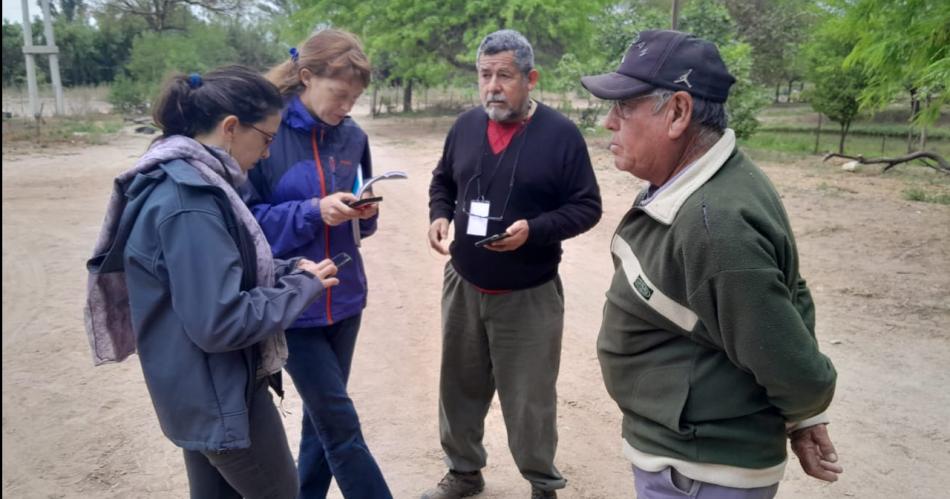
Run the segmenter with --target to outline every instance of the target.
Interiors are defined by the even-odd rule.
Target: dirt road
[[[856,498],[947,497],[950,463],[950,259],[950,206],[902,201],[900,181],[874,174],[850,174],[802,160],[796,164],[761,163],[783,195],[798,238],[804,269],[818,305],[818,334],[822,349],[832,357],[840,374],[830,429],[846,471],[840,482],[829,486],[804,476],[792,457],[778,496],[784,498]],[[114,175],[129,166],[144,149],[149,138],[123,135],[109,144],[76,150],[17,150],[4,147],[2,170],[3,245],[2,390],[2,473],[4,498],[185,498],[187,483],[179,450],[161,436],[136,359],[93,369],[82,324],[85,262],[94,241]],[[377,191],[385,197],[379,233],[364,243],[371,292],[351,378],[351,393],[360,412],[366,436],[397,498],[414,498],[444,473],[438,439],[436,410],[440,340],[438,302],[444,258],[427,248],[426,187],[450,119],[362,120],[373,142],[376,168],[408,170],[411,180],[381,184]],[[561,498],[632,498],[632,478],[620,451],[620,413],[604,391],[594,347],[604,295],[612,270],[608,249],[610,236],[640,185],[630,177],[615,171],[600,142],[591,145],[604,199],[605,217],[594,230],[566,243],[562,274],[568,298],[559,391],[560,444],[557,463],[569,482]],[[514,469],[496,401],[487,421],[487,498],[527,497],[529,488]],[[300,400],[291,390],[283,406],[292,413],[285,421],[293,449],[299,441]]]

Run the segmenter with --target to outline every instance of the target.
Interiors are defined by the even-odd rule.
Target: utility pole
[[[55,96],[55,111],[57,115],[65,114],[63,90],[61,82],[58,58],[58,48],[55,44],[49,6],[49,0],[40,0],[40,4],[43,11],[44,31],[47,44],[40,46],[33,45],[32,26],[29,14],[29,0],[21,0],[23,13],[23,25],[24,43],[23,50],[26,60],[26,66],[28,90],[32,114],[36,119],[41,114],[36,73],[36,66],[35,55],[49,55],[51,80]]]
[[[678,30],[679,5],[679,0],[672,0],[671,25],[671,30]]]

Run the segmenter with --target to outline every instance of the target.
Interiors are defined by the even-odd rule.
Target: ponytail
[[[163,132],[162,137],[181,135],[192,137],[211,131],[227,116],[235,114],[241,122],[256,123],[281,110],[283,102],[276,87],[259,74],[245,67],[236,65],[215,69],[202,76],[196,73],[189,75],[177,74],[170,77],[165,83],[152,108],[152,120]]]
[[[311,36],[297,47],[290,49],[290,58],[282,63],[272,68],[266,75],[267,79],[277,87],[283,96],[298,95],[304,88],[299,76],[300,70],[306,68],[317,77],[340,79],[359,83],[365,88],[370,84],[371,66],[358,37],[348,32],[335,29],[324,29]]]

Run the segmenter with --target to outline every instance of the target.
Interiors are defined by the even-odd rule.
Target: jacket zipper
[[[327,196],[326,181],[319,153],[317,142],[317,128],[311,130],[311,141],[315,165],[319,176],[321,197],[322,198]],[[331,305],[332,301],[332,288],[328,288],[326,292],[325,306],[328,326],[333,324]],[[330,258],[330,226],[323,222],[324,229],[325,251],[325,258]],[[324,137],[321,132],[321,139]]]

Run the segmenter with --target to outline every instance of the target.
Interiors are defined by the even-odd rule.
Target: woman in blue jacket
[[[285,100],[283,119],[269,158],[264,158],[251,175],[246,199],[278,258],[301,256],[318,260],[346,252],[354,261],[339,269],[340,284],[304,312],[286,333],[290,353],[286,368],[302,398],[304,406],[298,467],[301,499],[324,498],[333,477],[345,497],[381,499],[392,497],[380,470],[364,440],[355,408],[347,393],[346,386],[367,292],[366,278],[357,240],[376,232],[377,208],[373,204],[359,209],[351,208],[360,178],[371,178],[371,162],[367,136],[347,114],[370,80],[370,66],[357,38],[350,33],[329,29],[313,35],[292,52],[289,60],[269,71],[267,78],[277,85]]]
[[[283,426],[267,386],[280,390],[279,375],[287,354],[283,330],[323,292],[336,284],[335,267],[329,260],[317,264],[305,259],[275,261],[258,224],[235,191],[259,159],[268,157],[268,147],[278,129],[282,101],[275,86],[253,71],[237,66],[218,69],[205,75],[177,76],[168,82],[153,109],[153,120],[164,131],[134,167],[118,177],[93,261],[87,320],[97,361],[120,360],[137,348],[144,377],[164,434],[183,450],[192,498],[295,498],[297,491],[297,477]]]

